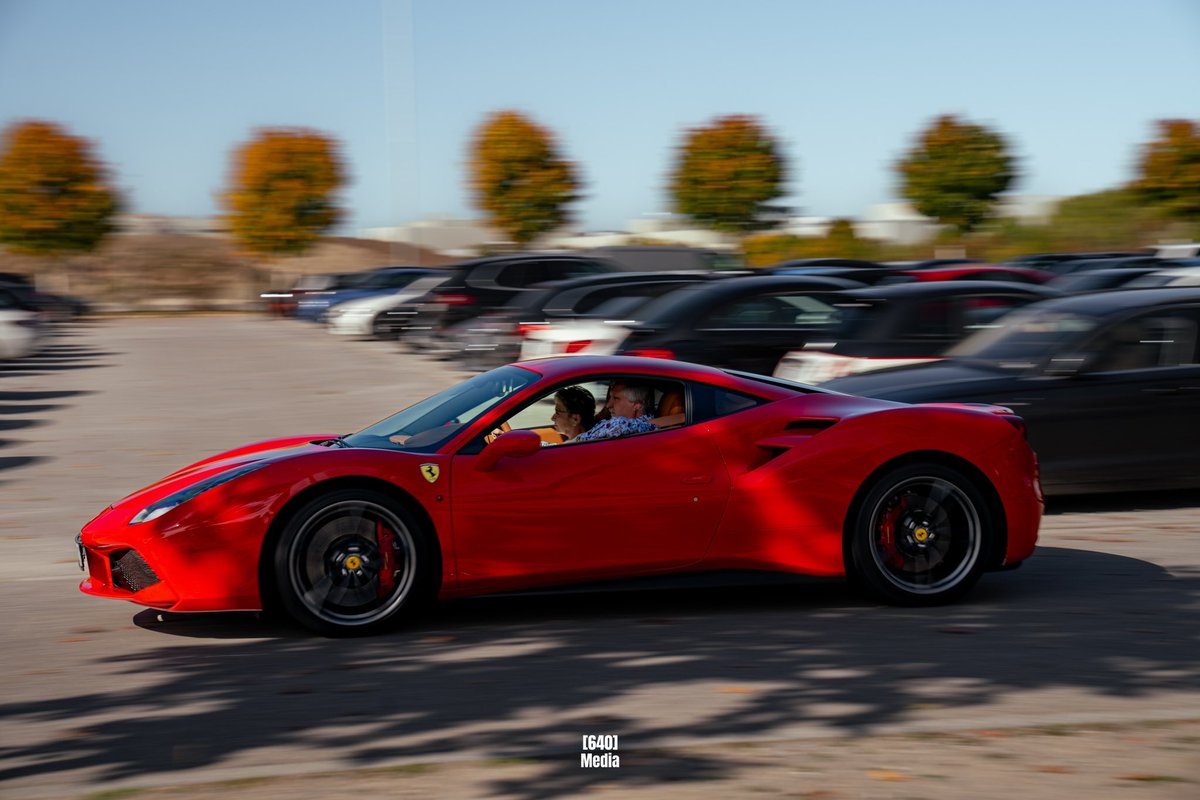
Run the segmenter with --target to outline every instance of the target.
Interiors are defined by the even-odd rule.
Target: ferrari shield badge
[[[420,464],[420,470],[423,477],[430,483],[434,483],[438,480],[440,473],[440,468],[438,464],[430,463]]]

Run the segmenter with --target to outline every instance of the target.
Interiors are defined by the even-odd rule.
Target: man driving
[[[629,382],[617,379],[610,384],[605,406],[610,414],[610,418],[599,422],[570,441],[572,443],[611,438],[656,430],[653,420],[653,389],[645,384]]]

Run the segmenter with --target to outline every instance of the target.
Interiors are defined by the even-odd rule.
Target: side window
[[[563,259],[561,260],[552,260],[541,262],[540,265],[544,271],[544,275],[540,280],[564,280],[579,277],[585,277],[607,271],[598,263],[580,259]]]
[[[736,301],[714,311],[703,325],[708,328],[752,327],[764,327],[774,324],[776,319],[781,318],[787,309],[776,297],[757,297]]]
[[[963,334],[968,334],[980,329],[996,327],[995,322],[1010,311],[1023,305],[1033,299],[1009,296],[977,296],[963,298],[961,318]]]
[[[763,399],[745,394],[707,385],[694,385],[692,393],[692,423],[700,422],[725,416],[743,411],[765,403]]]
[[[1197,364],[1197,315],[1195,311],[1175,311],[1154,313],[1120,322],[1101,336],[1097,344],[1098,354],[1089,371],[1096,372],[1124,371]]]
[[[954,338],[956,328],[954,311],[952,303],[944,298],[922,302],[915,307],[912,318],[911,335],[917,338],[927,339],[932,338],[947,339]]]
[[[465,447],[463,453],[477,452],[497,436],[509,430],[534,430],[547,445],[557,445],[576,438],[582,443],[589,439],[585,434],[597,429],[604,435],[594,440],[646,434],[686,425],[689,420],[690,387],[681,381],[635,376],[599,376],[556,386],[522,406],[479,441]],[[614,402],[611,413],[608,407],[610,386],[621,384],[620,394],[623,402]],[[628,399],[640,395],[648,399],[648,404],[636,405]]]
[[[714,312],[705,327],[816,327],[832,325],[838,313],[835,307],[808,293],[798,294],[785,294],[755,297],[734,302]]]
[[[541,266],[536,262],[515,262],[506,264],[494,278],[494,282],[500,286],[510,288],[523,288],[542,281],[546,270],[538,268]]]

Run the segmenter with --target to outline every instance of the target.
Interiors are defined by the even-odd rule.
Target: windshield
[[[463,428],[471,424],[513,394],[538,380],[541,376],[529,370],[513,366],[504,366],[478,376],[433,396],[344,439],[349,446],[413,452],[432,452]]]
[[[986,329],[966,339],[948,352],[947,356],[994,362],[1001,366],[1026,367],[1041,363],[1048,355],[1081,338],[1097,327],[1099,320],[1093,317],[1063,312],[1017,311],[1001,319],[997,327]]]

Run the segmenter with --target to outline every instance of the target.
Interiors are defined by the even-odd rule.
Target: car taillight
[[[669,349],[661,348],[643,348],[627,351],[624,355],[637,357],[667,359],[675,359],[675,353]]]
[[[548,330],[550,325],[543,323],[522,322],[517,325],[516,330],[517,334],[522,337],[534,332]]]
[[[570,354],[579,352],[588,347],[593,343],[592,340],[579,340],[575,341],[572,341],[566,344],[565,353]]]
[[[434,297],[434,302],[445,305],[470,305],[474,303],[474,298],[468,295],[458,294],[445,294]]]

